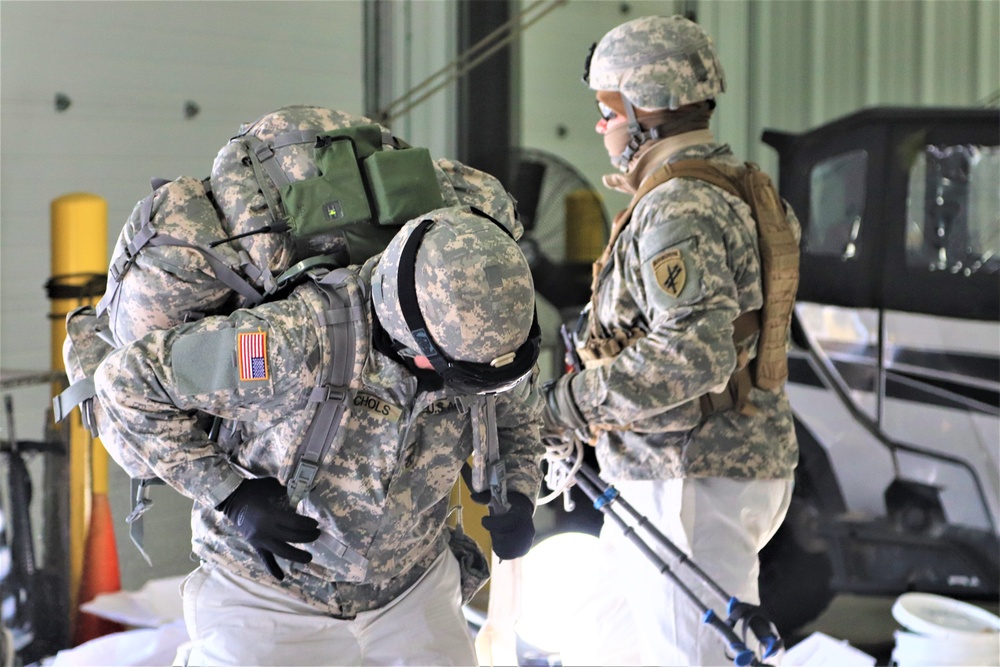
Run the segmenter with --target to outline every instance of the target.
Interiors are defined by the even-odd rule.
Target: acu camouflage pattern
[[[104,357],[113,350],[112,346],[98,335],[98,330],[108,331],[107,315],[99,317],[92,305],[72,310],[66,317],[67,336],[64,341],[62,352],[67,377],[71,385],[86,378],[91,378]],[[105,446],[117,464],[127,472],[130,477],[142,479],[154,478],[155,474],[149,466],[122,442],[114,442],[120,437],[116,430],[108,430],[100,436],[106,442]],[[90,408],[81,406],[81,410],[93,410],[91,415],[93,426],[99,430],[101,425],[107,423],[101,401],[90,399]]]
[[[417,380],[406,369],[369,347],[370,309],[357,339],[355,379],[350,386],[352,401],[311,490],[297,510],[318,520],[325,533],[369,560],[366,573],[346,562],[316,562],[292,569],[281,583],[271,578],[225,516],[212,508],[246,476],[273,476],[287,485],[304,432],[316,409],[307,397],[333,356],[320,318],[326,302],[315,283],[307,280],[286,299],[153,333],[109,355],[96,374],[98,397],[105,408],[109,427],[124,435],[118,446],[129,450],[178,491],[194,499],[194,550],[200,557],[294,595],[326,613],[345,617],[386,604],[413,583],[448,545],[449,534],[445,524],[451,488],[458,478],[460,465],[472,452],[471,424],[465,402],[447,391],[417,393]],[[497,400],[498,429],[509,489],[535,498],[540,485],[539,402],[535,387],[527,381]],[[270,372],[267,382],[239,382],[233,358],[217,360],[230,379],[202,389],[192,388],[175,356],[179,350],[198,347],[202,337],[250,330],[266,331]],[[199,410],[239,423],[239,436],[224,447],[209,440]],[[352,297],[362,304],[375,260],[351,270]]]
[[[284,213],[270,211],[267,201],[282,202],[279,188],[268,178],[260,185],[248,155],[245,137],[251,136],[262,142],[272,142],[280,135],[295,131],[316,131],[327,132],[363,125],[378,125],[366,117],[315,106],[295,105],[279,109],[241,126],[236,136],[219,151],[212,168],[211,181],[214,193],[234,235],[258,231],[272,225]],[[477,206],[497,219],[514,219],[513,202],[501,184],[494,177],[451,160],[439,159],[434,165],[445,206],[463,205]],[[289,234],[257,233],[240,239],[250,264],[262,270],[260,277],[250,276],[260,288],[294,262],[302,258]],[[274,159],[291,183],[319,176],[312,144],[299,143],[274,148]],[[335,253],[344,249],[341,236],[310,240],[307,254]],[[384,145],[382,150],[393,150],[392,145]],[[268,197],[261,191],[267,187]],[[388,129],[379,126],[387,135]]]
[[[142,226],[146,223],[144,200],[137,203],[121,231],[112,255],[111,266],[121,259],[135,256],[133,262],[120,277],[120,285],[109,305],[109,327],[117,345],[133,341],[151,331],[168,328],[189,319],[192,313],[215,313],[234,300],[231,288],[217,280],[204,255],[193,248],[171,245],[146,246],[136,253],[130,246]],[[212,202],[203,181],[189,177],[181,177],[162,185],[153,192],[149,216],[158,235],[166,235],[195,246],[208,247],[210,243],[224,239],[231,233]],[[232,244],[223,243],[212,250],[234,271],[240,272],[241,258]],[[114,274],[109,270],[109,286],[114,284]]]
[[[249,132],[264,140],[295,129],[328,131],[372,123],[366,118],[320,107],[294,106],[279,110],[240,128],[240,134],[220,150],[213,166],[210,196],[203,181],[186,176],[162,185],[151,195],[153,226],[159,232],[195,246],[208,247],[211,243],[263,228],[273,222],[264,197],[260,193],[252,166],[245,162],[246,148],[238,139]],[[118,345],[130,342],[156,329],[164,329],[193,318],[193,314],[222,314],[244,304],[244,299],[216,277],[202,253],[184,246],[146,246],[135,254],[135,262],[121,278],[121,287],[111,303],[111,331]],[[513,201],[500,182],[492,176],[452,160],[439,159],[434,166],[444,202],[449,206],[472,205],[503,222],[518,238],[523,230],[515,215]],[[273,286],[273,277],[288,268],[294,260],[294,245],[287,234],[260,233],[221,243],[211,249],[230,268],[260,290]],[[317,174],[311,150],[302,144],[277,150],[277,159],[290,177],[306,179]],[[118,237],[111,264],[134,253],[128,248],[143,223],[143,201],[138,202]],[[317,252],[336,251],[336,247],[317,248]]]
[[[597,310],[589,315],[603,335],[636,329],[644,334],[606,365],[581,371],[570,381],[574,398],[596,436],[597,457],[609,480],[646,480],[685,477],[722,477],[740,479],[790,479],[798,458],[791,412],[784,389],[773,392],[752,388],[749,399],[758,410],[749,416],[730,409],[703,418],[698,396],[723,389],[737,365],[756,355],[756,334],[737,349],[732,340],[733,322],[739,314],[762,307],[763,300],[756,228],[748,206],[741,199],[696,179],[676,178],[652,190],[637,204],[630,223],[623,229],[598,280]],[[687,276],[686,286],[674,297],[664,289],[654,269],[658,259],[680,253]],[[742,165],[725,146],[709,143],[687,146],[668,158],[672,161],[698,157],[734,167]],[[798,223],[789,207],[790,222],[798,235]],[[661,162],[647,166],[646,175],[660,166]]]
[[[710,36],[697,24],[681,16],[660,17],[650,16],[629,21],[612,29],[596,45],[590,64],[588,82],[591,89],[617,91],[638,107],[644,109],[672,109],[716,97],[725,90],[724,72]]]
[[[416,396],[416,378],[369,347],[367,332],[359,336],[352,398],[368,396],[349,411],[312,494],[301,502],[300,511],[318,518],[326,531],[371,560],[365,576],[345,564],[313,563],[277,583],[264,571],[253,552],[214,508],[248,475],[273,475],[286,484],[303,436],[317,408],[306,399],[330,358],[329,342],[317,316],[324,302],[316,285],[308,281],[282,301],[175,326],[192,307],[188,294],[224,290],[228,300],[222,308],[227,313],[238,299],[199,264],[201,254],[193,251],[147,282],[148,271],[133,271],[121,311],[153,310],[162,320],[137,319],[121,334],[124,347],[109,354],[96,373],[95,413],[102,439],[116,461],[135,477],[161,477],[184,495],[195,499],[194,540],[196,553],[239,573],[290,591],[320,609],[343,616],[382,606],[413,583],[448,543],[443,524],[449,490],[457,478],[458,465],[472,450],[468,404],[445,392]],[[271,220],[254,185],[238,182],[237,172],[246,167],[230,143],[220,154],[213,176],[221,192],[224,230],[218,231],[219,222],[198,212],[202,203],[187,205],[201,196],[194,179],[185,179],[162,193],[176,234],[192,241],[210,241],[252,229]],[[540,484],[539,406],[534,386],[526,382],[498,401],[501,452],[506,463],[509,489],[535,498]],[[257,330],[267,332],[270,372],[267,381],[241,382],[235,379],[235,351],[206,360],[211,368],[196,373],[230,381],[195,392],[184,363],[174,365],[175,355],[190,357],[203,340]],[[512,200],[496,178],[451,160],[437,160],[435,166],[445,203],[478,207],[521,235]],[[277,234],[258,234],[217,246],[219,253],[231,251],[241,267],[260,262],[267,271],[282,271],[291,259],[291,248]],[[291,111],[257,127],[264,137],[294,127],[369,122],[337,111],[314,109],[297,116]],[[228,420],[221,446],[207,437],[213,414]],[[357,296],[366,289],[374,260],[369,261],[355,291]],[[95,347],[95,359],[76,365],[88,374],[94,361],[109,351]],[[374,402],[398,417],[391,420],[368,407]]]
[[[433,220],[418,246],[414,280],[420,311],[437,346],[451,359],[477,363],[489,363],[502,355],[516,351],[526,340],[534,315],[534,288],[527,261],[516,242],[490,220],[464,209],[454,208],[435,211],[407,223],[388,245],[376,267],[372,278],[375,310],[382,325],[392,338],[412,350],[419,350],[399,307],[397,276],[401,252],[414,227],[424,220]],[[400,275],[399,280],[411,279]]]
[[[499,222],[512,233],[515,240],[520,239],[523,233],[523,226],[516,213],[515,202],[499,180],[487,173],[472,168],[457,161],[443,158],[435,161],[435,166],[444,203],[447,207],[460,206],[470,206],[478,209]]]

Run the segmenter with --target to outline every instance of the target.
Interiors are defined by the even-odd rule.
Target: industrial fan
[[[517,148],[512,155],[511,163],[514,176],[512,190],[525,231],[521,243],[522,249],[530,264],[537,292],[559,310],[580,305],[589,301],[592,263],[600,255],[608,238],[609,224],[601,196],[580,172],[564,160],[548,152],[530,148]]]

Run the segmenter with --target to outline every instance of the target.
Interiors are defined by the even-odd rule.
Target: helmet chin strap
[[[665,138],[686,132],[708,128],[711,116],[716,104],[713,99],[674,111],[664,110],[660,113],[651,112],[646,121],[654,125],[644,131],[638,120],[634,106],[623,94],[621,98],[628,121],[628,131],[629,141],[621,155],[617,159],[616,164],[621,172],[627,172],[631,161],[639,150],[645,143]]]
[[[627,172],[629,164],[636,153],[646,142],[661,138],[660,127],[654,127],[648,130],[643,130],[637,118],[634,105],[623,95],[621,97],[628,121],[629,141],[625,149],[619,157],[617,163],[618,169],[622,172]]]

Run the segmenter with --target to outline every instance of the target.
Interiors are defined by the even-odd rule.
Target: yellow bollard
[[[65,370],[62,354],[62,348],[66,337],[65,316],[80,305],[95,305],[103,293],[107,270],[107,202],[99,196],[86,193],[70,193],[51,201],[51,278],[48,285],[51,304],[51,361],[53,370]],[[92,437],[82,423],[79,409],[69,414],[70,500],[70,591],[71,628],[75,622],[78,592],[83,572],[84,553],[91,511],[92,494],[108,494],[108,455],[98,440]],[[57,394],[63,388],[57,385],[53,390]]]

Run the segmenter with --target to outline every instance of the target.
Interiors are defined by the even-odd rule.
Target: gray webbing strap
[[[332,360],[321,385],[313,387],[308,401],[321,403],[315,416],[307,429],[294,472],[288,484],[290,502],[294,508],[307,494],[312,486],[321,463],[335,436],[350,399],[357,331],[355,324],[365,317],[364,308],[350,304],[346,290],[335,289],[348,273],[341,269],[328,274],[319,283],[327,289],[321,289],[331,306],[320,315],[321,322],[326,329],[331,349]]]
[[[268,142],[273,149],[278,149],[297,144],[313,144],[320,135],[329,133],[327,131],[305,130],[293,130],[278,135],[272,140]]]
[[[485,456],[477,456],[473,459],[485,461],[485,478],[491,493],[489,504],[491,514],[496,515],[506,512],[509,508],[507,497],[505,463],[500,459],[496,414],[496,394],[488,394],[477,398],[471,411],[473,442],[474,451],[481,452],[485,449]]]
[[[197,250],[203,255],[218,279],[224,284],[240,294],[253,306],[262,302],[263,296],[239,274],[231,269],[226,261],[210,248],[198,246],[164,234],[159,234],[152,224],[152,208],[154,196],[150,195],[143,200],[140,214],[143,222],[133,238],[125,247],[124,252],[109,267],[109,285],[96,308],[97,316],[103,315],[113,301],[119,289],[124,275],[137,260],[139,252],[146,246],[172,246],[187,247]]]
[[[132,504],[130,513],[125,519],[129,526],[129,537],[149,566],[153,565],[150,557],[143,546],[144,538],[143,514],[153,507],[150,490],[152,486],[166,484],[163,480],[156,478],[141,479],[132,477],[130,481]]]
[[[109,284],[104,295],[100,300],[96,308],[99,317],[104,314],[117,293],[124,275],[135,262],[141,249],[147,245],[156,234],[156,230],[152,227],[150,220],[153,197],[150,196],[143,200],[141,212],[143,222],[135,236],[126,246],[123,253],[109,266],[108,279]]]
[[[396,137],[387,129],[383,128],[382,135],[382,142],[383,146],[388,145],[396,149],[407,148],[411,147],[408,143]]]
[[[327,562],[337,559],[341,559],[366,570],[370,561],[362,555],[328,533],[322,533],[317,540],[304,546],[314,555],[314,561]]]
[[[217,279],[244,297],[250,305],[257,305],[263,301],[263,295],[259,292],[246,280],[235,271],[230,268],[226,261],[211,249],[192,244],[175,238],[168,235],[158,234],[147,243],[151,246],[172,246],[187,247],[197,250],[203,255],[215,274]]]
[[[275,226],[287,225],[287,216],[281,203],[274,195],[269,186],[269,180],[280,191],[281,186],[288,183],[286,176],[273,159],[273,151],[264,143],[252,136],[247,136],[243,139],[260,193],[264,198]],[[260,155],[264,156],[263,161]]]
[[[53,398],[53,414],[55,422],[61,422],[70,412],[74,408],[86,400],[93,397],[95,393],[95,386],[93,376],[89,376],[75,382],[62,392]]]

